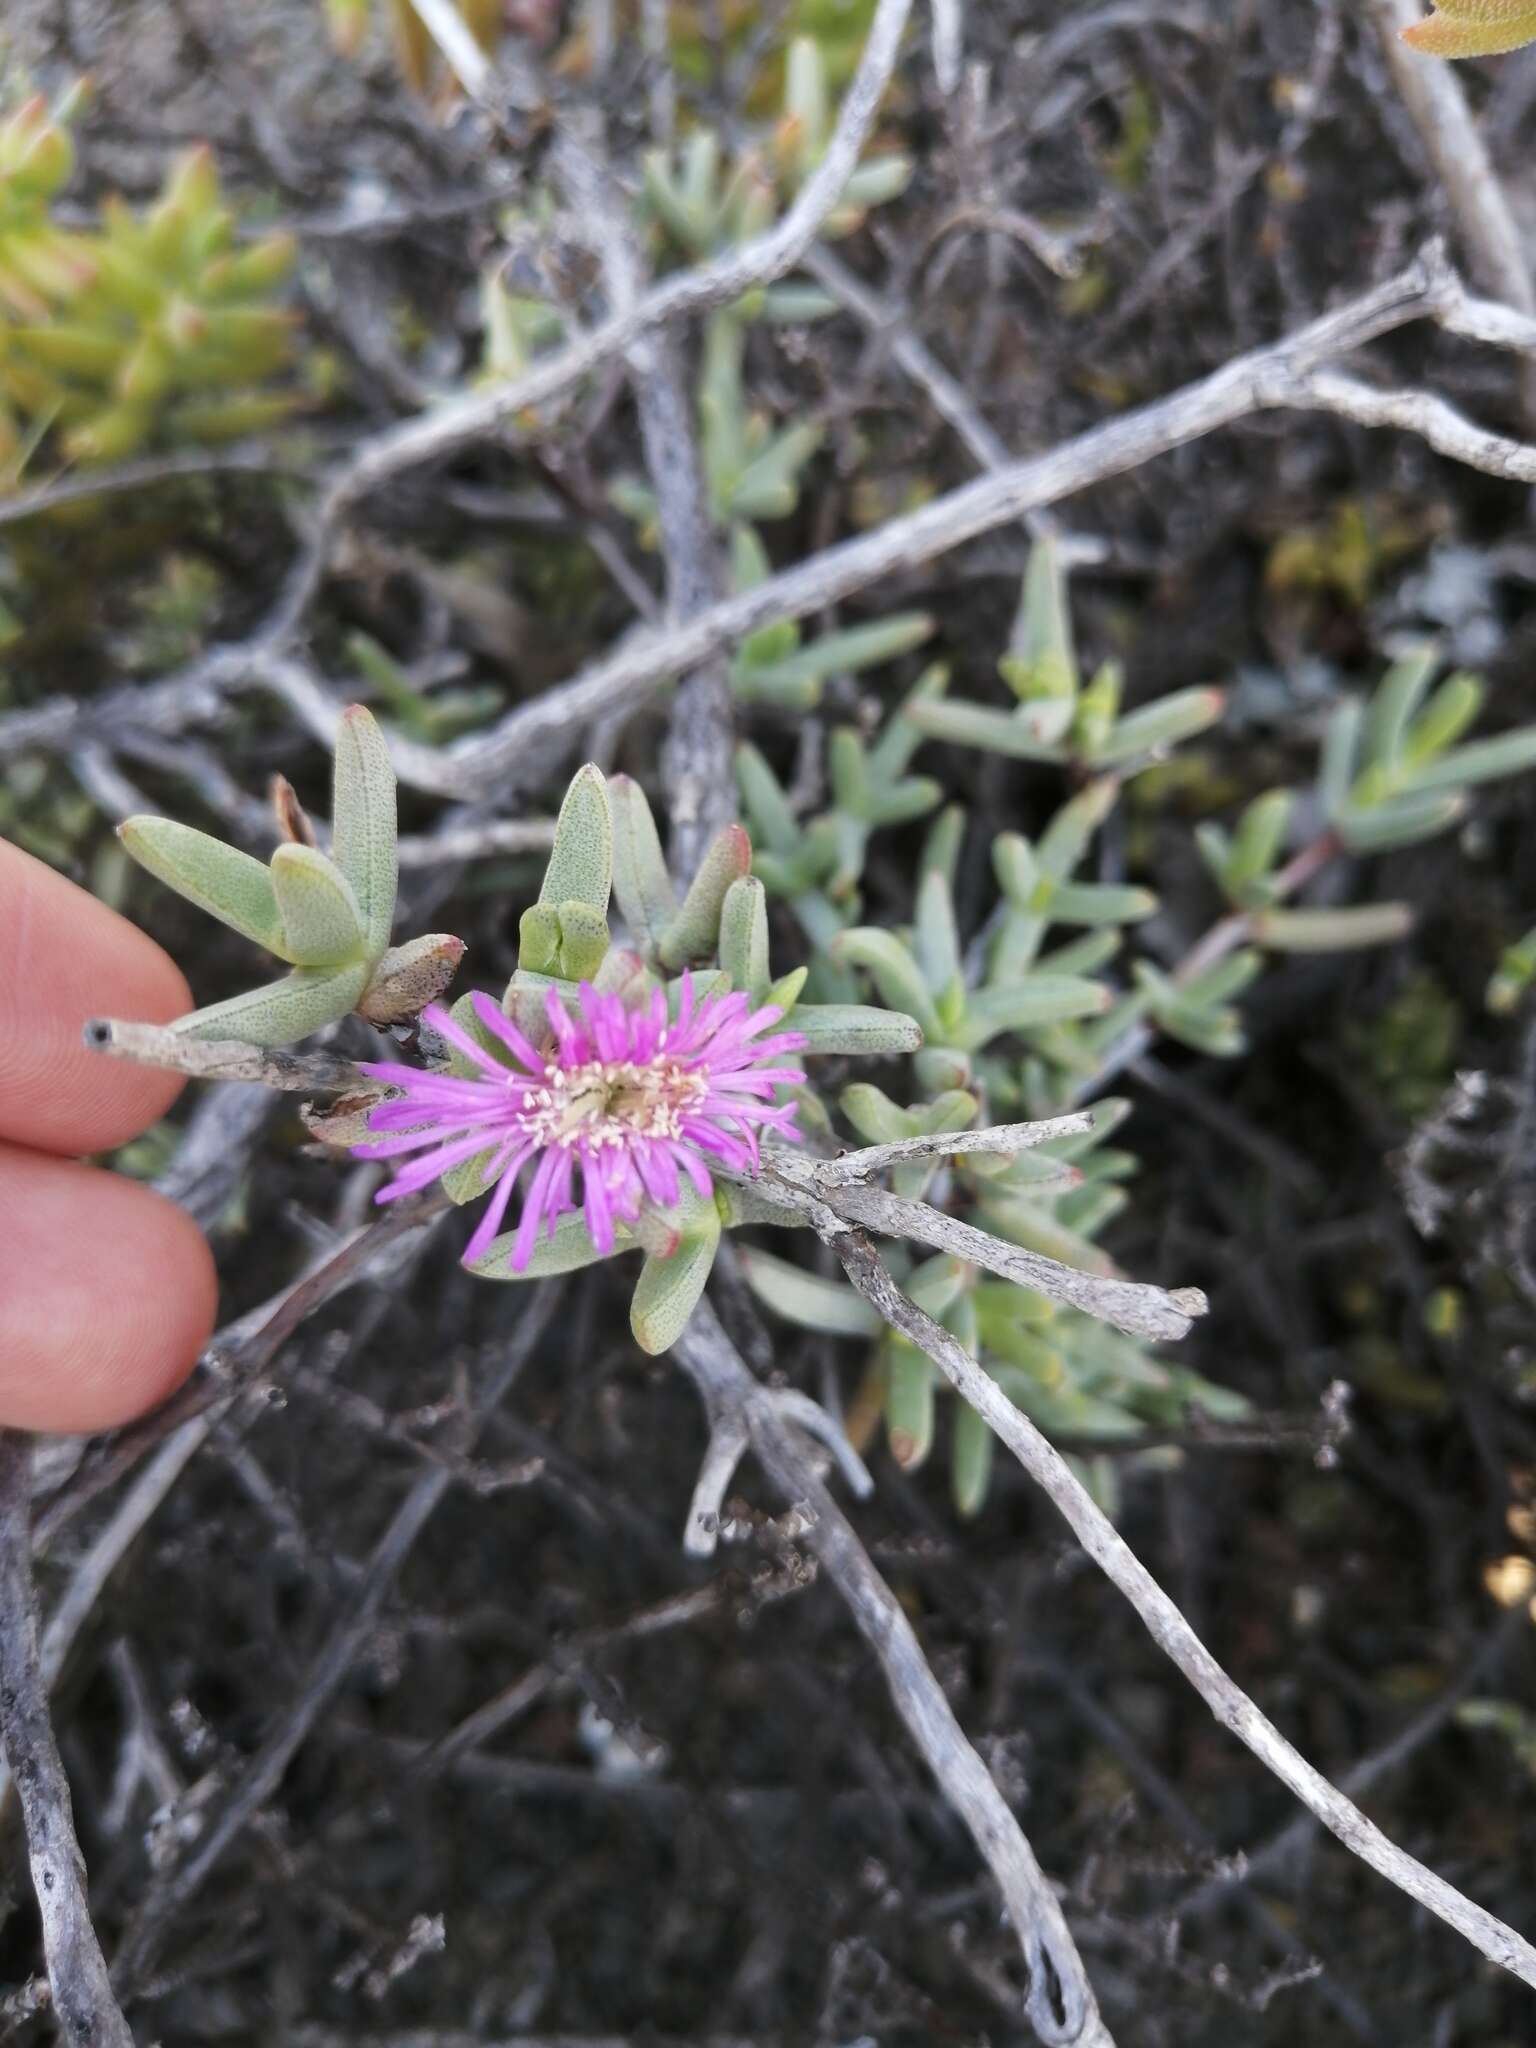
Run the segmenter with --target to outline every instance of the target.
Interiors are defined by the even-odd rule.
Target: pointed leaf
[[[350,885],[362,916],[367,950],[377,960],[390,941],[398,876],[395,775],[383,734],[370,713],[360,705],[348,706],[338,729],[334,770],[332,859]]]
[[[613,826],[608,794],[601,771],[590,762],[577,771],[568,788],[557,819],[555,837],[538,900],[545,907],[573,901],[583,903],[606,917],[612,884],[613,858]]]
[[[980,1511],[989,1490],[996,1439],[989,1424],[965,1401],[956,1404],[951,1443],[951,1487],[956,1513],[968,1520]]]
[[[1154,914],[1158,907],[1158,898],[1146,889],[1128,885],[1066,883],[1055,891],[1049,906],[1049,922],[1084,926],[1117,925],[1141,921]]]
[[[1536,726],[1528,726],[1503,733],[1494,738],[1455,748],[1422,766],[1413,776],[1414,794],[1451,791],[1525,772],[1536,766]]]
[[[1068,710],[1077,693],[1079,679],[1064,572],[1057,542],[1048,536],[1034,543],[1026,569],[1019,608],[1011,631],[1005,678],[1022,699],[1062,699]],[[1065,719],[1050,737],[1057,737],[1067,728]]]
[[[882,1090],[871,1083],[859,1082],[845,1088],[839,1098],[839,1106],[856,1131],[868,1144],[879,1145],[891,1144],[921,1134],[920,1118],[914,1111],[900,1107]]]
[[[1034,848],[1034,858],[1042,874],[1060,884],[1078,868],[1093,836],[1113,809],[1121,788],[1119,777],[1103,776],[1088,785],[1058,811]]]
[[[934,999],[916,960],[906,946],[892,933],[877,927],[853,927],[838,934],[828,950],[836,963],[863,967],[872,977],[886,1003],[916,1018],[928,1039],[940,1036],[940,1023]]]
[[[289,842],[278,846],[271,860],[272,882],[283,921],[289,957],[301,965],[314,967],[333,966],[357,957],[364,947],[364,922],[357,899],[339,868],[327,856],[306,844]]]
[[[1102,1014],[1109,1008],[1110,994],[1103,986],[1085,978],[1034,973],[1021,982],[989,987],[970,996],[959,1044],[974,1052],[1002,1033],[1023,1031],[1037,1026]]]
[[[921,1027],[915,1019],[896,1011],[857,1004],[802,1004],[797,1004],[791,1018],[792,1027],[805,1037],[808,1054],[841,1054],[879,1057],[916,1052],[924,1042]]]
[[[365,961],[334,969],[299,969],[278,982],[190,1014],[170,1027],[180,1035],[199,1040],[236,1040],[260,1046],[281,1046],[297,1041],[348,1014],[363,993],[369,970]]]
[[[898,1337],[890,1342],[886,1404],[886,1416],[889,1447],[894,1461],[904,1472],[916,1471],[931,1451],[935,1427],[934,1368],[925,1354],[912,1344]]]
[[[732,883],[750,872],[752,856],[751,840],[739,824],[725,827],[710,844],[678,912],[664,931],[657,953],[663,965],[676,970],[691,961],[708,958],[717,948],[723,902]]]
[[[1422,841],[1451,828],[1467,813],[1467,799],[1461,793],[1435,794],[1415,792],[1362,810],[1348,806],[1334,816],[1335,826],[1346,845],[1356,851],[1377,852]]]
[[[205,833],[165,818],[147,815],[128,818],[117,830],[125,849],[145,869],[199,907],[283,959],[289,959],[271,873],[265,864]]]
[[[928,737],[977,748],[1007,757],[1043,761],[1063,761],[1067,751],[1056,741],[1043,741],[1019,711],[1006,712],[974,702],[947,699],[935,701],[924,700],[906,707],[900,715]]]
[[[1143,753],[1161,752],[1203,731],[1219,720],[1226,706],[1223,692],[1209,688],[1195,688],[1174,693],[1121,718],[1092,756],[1096,765],[1111,766],[1126,762]]]
[[[627,775],[615,775],[608,782],[613,841],[612,891],[636,944],[647,957],[654,957],[662,935],[676,911],[676,897],[652,811],[641,786]]]
[[[929,870],[923,874],[919,885],[916,906],[914,935],[918,965],[930,991],[939,994],[961,985],[962,975],[959,936],[949,884],[940,872]]]
[[[721,1219],[713,1202],[698,1201],[677,1249],[668,1257],[647,1254],[631,1303],[630,1320],[633,1335],[643,1351],[654,1357],[667,1351],[682,1332],[702,1294],[714,1262],[721,1235]]]
[[[755,1001],[761,1001],[769,985],[769,937],[765,890],[761,881],[750,875],[737,878],[727,890],[720,916],[718,958],[734,989],[748,993]]]
[[[884,1326],[878,1313],[845,1282],[830,1279],[754,1247],[737,1245],[736,1256],[751,1289],[771,1311],[797,1326],[825,1335],[868,1338],[877,1335]]]
[[[1424,642],[1391,666],[1367,705],[1363,733],[1363,754],[1368,763],[1396,764],[1401,757],[1409,725],[1428,691],[1440,661],[1439,648],[1432,642]]]

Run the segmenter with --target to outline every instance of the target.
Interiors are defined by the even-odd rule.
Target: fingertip
[[[217,1309],[217,1275],[207,1242],[189,1215],[151,1188],[76,1162],[0,1144],[0,1423],[28,1429],[70,1432],[112,1428],[152,1408],[183,1382],[212,1333]]]
[[[62,1154],[107,1150],[124,1142],[165,1114],[185,1083],[177,1076],[105,1058],[83,1046],[83,1027],[91,1017],[109,1015],[160,1023],[188,1012],[192,996],[179,969],[155,942],[101,902],[19,849],[0,840],[0,948],[8,967],[0,986],[0,1138]]]

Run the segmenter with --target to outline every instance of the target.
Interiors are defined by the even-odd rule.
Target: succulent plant
[[[1143,761],[1208,728],[1220,717],[1225,703],[1221,691],[1201,686],[1184,689],[1123,715],[1120,709],[1124,678],[1118,664],[1107,661],[1085,682],[1076,657],[1064,574],[1057,542],[1045,537],[1033,547],[1009,647],[997,667],[1018,701],[1013,712],[948,698],[918,703],[907,714],[924,735],[1014,758],[1069,764],[1088,770],[1123,768]]]
[[[922,1036],[909,1016],[872,1006],[802,1003],[803,968],[775,977],[770,963],[766,891],[751,871],[751,842],[739,824],[717,834],[687,889],[679,890],[667,868],[654,818],[640,786],[622,775],[609,781],[591,764],[579,771],[566,791],[539,896],[520,918],[518,964],[497,1006],[472,994],[461,997],[443,1020],[442,1073],[481,1082],[489,1062],[510,1066],[505,1021],[534,1060],[549,1039],[552,995],[570,1020],[583,1016],[583,983],[595,1001],[622,996],[624,1017],[643,1018],[662,991],[671,1017],[696,1015],[715,998],[737,998],[743,1014],[771,1007],[805,1053],[886,1055],[914,1051]],[[685,1184],[671,1208],[619,1223],[605,1247],[579,1213],[561,1214],[518,1265],[511,1231],[493,1238],[470,1259],[471,1269],[489,1279],[514,1280],[574,1269],[635,1248],[645,1253],[630,1316],[638,1343],[657,1352],[674,1341],[706,1282],[725,1221],[736,1218],[726,1189],[714,1200]],[[452,1199],[463,1204],[492,1195],[509,1170],[493,1144],[460,1157],[439,1177]],[[806,1087],[793,1097],[804,1130],[824,1129],[828,1114]],[[367,1154],[373,1142],[350,1122],[336,1136]],[[612,945],[608,920],[615,900],[625,926],[626,945]],[[420,1086],[429,1108],[434,1084],[430,1074]]]
[[[0,131],[0,476],[13,485],[45,440],[73,463],[121,461],[152,442],[215,441],[269,428],[292,411],[293,396],[264,388],[288,359],[293,320],[271,297],[292,263],[293,245],[287,236],[271,235],[236,246],[234,217],[223,202],[216,168],[208,148],[189,150],[170,168],[160,198],[141,216],[116,195],[106,199],[97,230],[63,232],[52,225],[49,206],[69,175],[73,159],[66,126],[78,94],[51,115],[36,98],[23,104]]]
[[[290,832],[266,864],[194,828],[160,816],[132,816],[118,830],[131,857],[178,893],[289,964],[293,971],[280,981],[191,1013],[172,1027],[187,1037],[280,1046],[307,1036],[355,1010],[376,1025],[407,1023],[444,990],[463,956],[463,941],[446,934],[423,935],[395,948],[390,943],[397,879],[395,778],[383,736],[367,709],[354,705],[345,712],[336,741],[331,852],[320,851],[286,784],[280,814]]]
[[[1435,0],[1432,14],[1402,32],[1404,40],[1426,53],[1447,58],[1464,58],[1506,53],[1536,40],[1536,0]]]
[[[726,159],[718,134],[708,127],[693,130],[677,151],[653,150],[643,158],[644,200],[653,224],[686,256],[697,259],[743,242],[766,230],[814,172],[826,149],[832,131],[832,78],[822,38],[806,33],[792,37],[785,53],[782,107],[777,122]],[[875,148],[856,167],[821,230],[830,238],[848,234],[860,225],[870,209],[899,196],[911,178],[912,160],[899,152]],[[823,293],[791,284],[753,295],[752,308],[774,317],[809,318],[831,306]]]

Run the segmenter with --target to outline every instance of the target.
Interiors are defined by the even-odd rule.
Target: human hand
[[[108,1428],[151,1407],[185,1378],[213,1327],[217,1289],[212,1257],[200,1230],[180,1208],[143,1185],[87,1165],[76,1155],[117,1147],[163,1115],[180,1090],[179,1078],[102,1059],[85,1050],[80,1037],[86,1018],[104,1013],[164,1022],[192,1007],[185,980],[159,946],[105,906],[16,847],[0,840],[0,1358],[0,1423],[31,1429],[69,1431]]]

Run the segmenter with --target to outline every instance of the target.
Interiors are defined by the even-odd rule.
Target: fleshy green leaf
[[[663,933],[676,912],[676,897],[651,809],[641,786],[627,775],[617,775],[608,782],[613,839],[612,890],[636,944],[647,957],[654,957]]]
[[[718,958],[734,989],[748,993],[755,1002],[760,1001],[768,988],[770,972],[766,890],[760,880],[750,875],[738,877],[727,890],[720,914]]]
[[[1358,947],[1396,942],[1406,936],[1413,926],[1412,908],[1400,902],[1347,907],[1294,910],[1271,909],[1255,913],[1250,922],[1251,935],[1258,946],[1286,952],[1352,951]]]
[[[1221,717],[1226,702],[1222,691],[1199,687],[1171,694],[1120,719],[1092,756],[1096,765],[1109,766],[1125,763],[1140,755],[1166,749],[1207,729]]]
[[[922,1465],[931,1450],[935,1429],[934,1368],[925,1354],[910,1343],[894,1336],[889,1345],[886,1411],[888,1442],[894,1462],[904,1471],[914,1471]]]
[[[288,956],[303,966],[327,968],[358,957],[365,943],[364,920],[355,894],[338,866],[312,846],[289,842],[278,846],[271,860],[272,883],[284,927]]]
[[[200,1040],[238,1040],[265,1047],[294,1043],[351,1012],[363,992],[370,971],[365,961],[341,967],[326,969],[299,969],[282,980],[177,1019],[171,1028],[183,1036]]]
[[[837,935],[829,949],[835,962],[864,968],[870,974],[886,1003],[918,1020],[925,1037],[935,1038],[941,1035],[941,1025],[933,996],[911,951],[892,933],[878,927],[853,927]]]
[[[993,1463],[995,1440],[991,1427],[967,1402],[956,1403],[951,1444],[951,1478],[952,1496],[957,1513],[966,1520],[978,1513],[987,1496]]]
[[[676,970],[689,962],[708,958],[716,949],[724,900],[732,883],[750,872],[752,856],[751,840],[740,825],[730,825],[717,834],[706,851],[681,906],[664,933],[657,952],[663,965]]]
[[[601,771],[590,762],[577,771],[568,788],[558,816],[554,841],[538,899],[546,907],[578,902],[588,906],[606,918],[612,885],[613,863],[613,826],[608,794]]]
[[[736,1256],[750,1287],[771,1311],[797,1326],[822,1334],[860,1338],[875,1337],[884,1325],[878,1313],[845,1282],[830,1279],[754,1247],[737,1245]]]
[[[166,818],[145,815],[128,818],[117,830],[128,854],[149,872],[202,909],[282,959],[290,960],[271,872],[262,862],[200,831]]]
[[[805,1036],[807,1052],[814,1054],[843,1054],[876,1057],[916,1052],[923,1044],[923,1031],[916,1020],[897,1011],[856,1004],[802,1004],[797,1004],[789,1021],[793,1029]]]
[[[362,917],[367,952],[377,960],[390,940],[398,877],[395,775],[383,734],[370,713],[361,705],[348,706],[338,728],[334,773],[332,858],[353,892]]]
[[[977,1051],[998,1035],[1104,1013],[1109,1003],[1109,991],[1094,981],[1069,976],[1033,974],[1024,981],[993,986],[973,994],[968,1000],[964,1026],[959,1041],[965,1050]]]
[[[720,1243],[721,1219],[713,1202],[696,1199],[685,1207],[686,1225],[677,1249],[668,1257],[647,1253],[631,1304],[630,1317],[632,1333],[643,1351],[653,1356],[666,1352],[682,1332],[706,1285]]]

